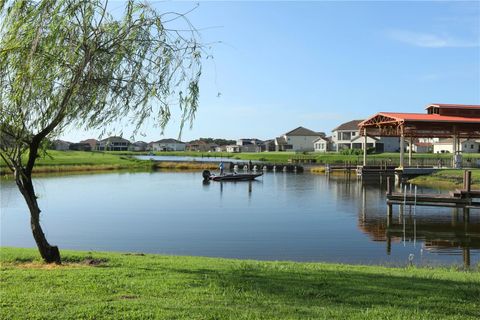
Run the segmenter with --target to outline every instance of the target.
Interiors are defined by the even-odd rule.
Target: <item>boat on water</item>
[[[254,180],[254,179],[263,175],[263,172],[259,173],[236,173],[217,175],[213,174],[208,170],[204,170],[202,174],[204,179],[204,180],[223,181],[249,181]]]

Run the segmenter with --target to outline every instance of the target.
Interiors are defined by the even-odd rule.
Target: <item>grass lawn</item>
[[[42,264],[35,249],[1,248],[0,315],[1,319],[301,319],[480,319],[480,271],[459,271],[452,269],[389,268],[376,266],[364,266],[315,263],[267,262],[211,258],[88,252],[62,251],[65,264],[60,266]]]
[[[408,181],[418,185],[429,187],[442,188],[463,188],[463,176],[464,170],[458,169],[450,169],[448,170],[441,170],[434,173],[430,175],[418,176]],[[469,169],[472,173],[472,189],[480,189],[480,169]]]

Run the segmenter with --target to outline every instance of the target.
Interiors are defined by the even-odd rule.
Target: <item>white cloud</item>
[[[388,32],[388,36],[393,39],[407,44],[420,47],[433,48],[460,47],[476,47],[480,46],[480,39],[472,40],[459,39],[452,37],[448,35],[440,35],[431,33],[427,33],[415,32],[403,30],[392,30]]]

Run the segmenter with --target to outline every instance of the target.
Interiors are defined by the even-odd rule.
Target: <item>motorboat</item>
[[[263,175],[263,172],[257,173],[237,173],[237,172],[225,174],[216,175],[211,173],[209,170],[204,170],[202,174],[204,180],[223,181],[249,181],[254,180],[254,179]]]

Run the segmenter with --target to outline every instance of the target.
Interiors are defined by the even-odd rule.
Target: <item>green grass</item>
[[[114,154],[99,152],[69,151],[61,151],[49,150],[47,155],[38,158],[35,165],[34,172],[39,173],[53,172],[72,171],[110,170],[127,169],[152,168],[153,163],[149,161],[141,161],[125,155],[119,154]],[[0,173],[7,174],[9,170],[3,160],[0,160]]]
[[[419,176],[409,180],[409,182],[419,185],[428,187],[443,188],[463,188],[463,176],[464,170],[458,169],[449,169],[447,170],[441,170],[434,173],[430,175]],[[472,173],[472,189],[480,189],[480,169],[469,169]]]
[[[452,269],[389,268],[376,266],[366,266],[313,263],[267,262],[210,258],[87,252],[62,251],[66,263],[61,266],[49,266],[41,263],[35,249],[1,248],[0,315],[1,319],[478,319],[480,315],[480,271],[459,271]]]

